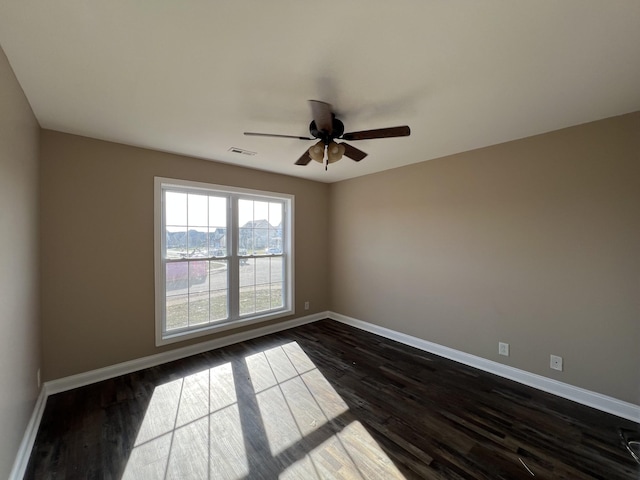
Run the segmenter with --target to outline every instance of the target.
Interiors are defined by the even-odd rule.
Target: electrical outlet
[[[499,342],[499,346],[498,353],[501,355],[505,356],[509,356],[509,343]]]
[[[305,301],[304,304],[304,308],[305,310],[309,310],[310,306],[310,302],[309,301]]]
[[[563,358],[559,356],[554,355],[550,355],[550,368],[555,370],[562,371],[563,371]]]

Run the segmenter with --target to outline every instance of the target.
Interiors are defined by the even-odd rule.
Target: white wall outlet
[[[305,301],[304,304],[304,308],[305,310],[309,310],[310,306],[310,302],[309,301]]]
[[[559,356],[554,355],[550,355],[550,368],[555,370],[562,371],[563,369],[563,358]]]
[[[498,353],[501,355],[505,356],[509,356],[509,343],[499,342],[499,346]]]
[[[37,371],[37,386],[38,390],[40,389],[41,385],[41,373],[39,368]]]

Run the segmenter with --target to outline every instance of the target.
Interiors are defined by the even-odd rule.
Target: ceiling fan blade
[[[313,119],[315,123],[318,130],[327,132],[329,135],[332,133],[333,123],[333,117],[331,109],[332,109],[331,105],[325,102],[314,100],[309,100],[310,105],[312,112]]]
[[[385,138],[407,136],[411,135],[409,126],[396,126],[398,127],[393,127],[369,130],[355,132],[351,132],[343,134],[342,139],[351,141],[368,139]]]
[[[275,134],[262,133],[250,132],[244,132],[244,135],[251,136],[260,136],[271,137],[288,138],[292,138],[304,140],[313,140],[313,138],[300,136],[287,135]]]
[[[304,166],[308,164],[312,159],[309,154],[309,150],[305,150],[305,151],[301,157],[295,162],[295,165],[299,165]]]
[[[358,162],[365,158],[368,154],[344,142],[340,144],[345,147],[344,155],[353,160]]]

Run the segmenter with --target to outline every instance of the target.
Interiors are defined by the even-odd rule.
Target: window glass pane
[[[184,295],[168,296],[166,299],[166,330],[169,331],[188,326],[188,317],[189,313],[188,306],[188,294],[182,294]]]
[[[208,261],[193,261],[189,263],[189,293],[200,292],[209,290],[209,282]]]
[[[190,227],[201,226],[208,226],[208,195],[188,194],[188,224]]]
[[[269,239],[268,241],[269,247],[267,251],[268,254],[282,254],[282,242],[281,231],[274,227],[269,227]]]
[[[267,253],[272,254],[278,254],[282,253],[283,249],[282,226],[282,222],[283,204],[279,203],[269,202],[269,232],[268,249]]]
[[[270,282],[270,262],[271,258],[256,258],[255,261],[255,284],[265,284]]]
[[[283,204],[279,203],[269,202],[269,221],[270,225],[276,227],[280,226],[282,222],[282,218]]]
[[[189,297],[189,326],[201,325],[209,322],[209,291],[192,293],[190,290]]]
[[[264,284],[262,285],[257,285],[255,291],[255,308],[256,312],[259,312],[268,310],[271,308],[270,301],[270,284]]]
[[[226,256],[227,253],[226,248],[226,229],[220,228],[209,228],[209,256],[222,257]]]
[[[180,258],[185,258],[187,254],[187,227],[168,227],[165,231],[165,245],[166,247],[165,258],[169,259]]]
[[[165,215],[165,224],[168,226],[187,226],[187,194],[175,192],[167,191],[165,193],[165,203],[164,207]]]
[[[226,228],[227,214],[227,198],[221,197],[209,196],[209,220],[208,225],[211,227]]]
[[[273,257],[269,259],[270,261],[270,283],[279,282],[283,281],[284,257]]]
[[[216,290],[210,292],[210,321],[215,321],[224,320],[228,318],[228,299],[227,290]]]
[[[209,261],[209,290],[224,290],[228,289],[228,267],[227,269],[228,262],[224,260]]]
[[[254,221],[269,221],[269,203],[260,201],[254,201]]]
[[[254,228],[254,245],[256,253],[265,254],[268,247],[268,228]],[[264,222],[266,225],[266,221],[261,221]]]
[[[249,287],[240,287],[239,292],[239,301],[240,299],[239,311],[240,315],[244,315],[256,312],[255,311],[255,287],[251,286]]]
[[[238,254],[242,255],[246,255],[253,254],[253,230],[250,228],[240,228],[238,234]]]
[[[243,227],[247,224],[253,221],[253,201],[241,199],[238,202],[238,223],[239,227]]]
[[[271,286],[271,309],[281,308],[284,306],[283,285],[282,283],[272,283]]]
[[[187,293],[189,275],[188,262],[168,262],[165,267],[166,291],[167,295],[175,295]]]
[[[187,246],[188,252],[187,254],[189,258],[208,257],[208,229],[205,227],[194,228],[190,227],[187,233]]]
[[[223,320],[228,318],[228,262],[224,260],[209,261],[209,284],[210,292],[209,296],[210,308],[210,321],[216,321]]]
[[[239,271],[240,285],[241,287],[246,286],[255,285],[255,263],[256,259],[252,258],[247,258],[245,262],[240,265],[240,273]]]

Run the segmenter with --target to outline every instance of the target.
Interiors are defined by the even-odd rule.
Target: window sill
[[[254,316],[244,319],[225,321],[227,322],[204,326],[196,330],[190,330],[186,332],[168,333],[164,333],[158,332],[156,339],[156,346],[161,346],[180,342],[199,337],[252,325],[293,315],[295,314],[295,309],[288,309],[275,312],[270,312],[263,315]]]

